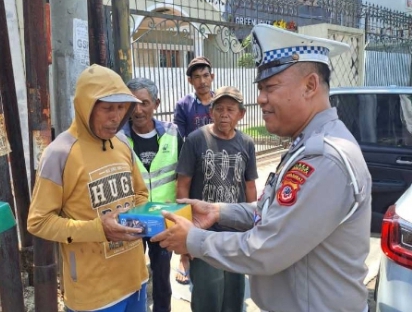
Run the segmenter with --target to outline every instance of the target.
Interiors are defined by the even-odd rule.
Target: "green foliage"
[[[250,45],[252,41],[250,33],[242,42],[242,46],[245,48],[249,46],[250,46]]]
[[[252,68],[256,65],[255,64],[253,56],[251,53],[246,53],[240,57],[237,62],[239,67]]]
[[[237,61],[239,67],[252,68],[256,65],[255,64],[252,53],[248,52],[246,52],[238,59],[238,63]],[[242,45],[244,49],[244,51],[248,49],[251,45],[251,35],[249,35],[242,41]]]
[[[273,137],[273,135],[272,135],[267,131],[265,126],[258,126],[256,127],[252,127],[246,128],[243,130],[242,131],[247,134],[254,138],[261,137]]]

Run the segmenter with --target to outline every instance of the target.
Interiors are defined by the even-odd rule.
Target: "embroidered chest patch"
[[[296,203],[297,197],[298,192],[303,184],[305,183],[307,178],[313,173],[315,169],[307,163],[300,161],[295,164],[285,175],[282,180],[281,185],[277,192],[276,197],[279,205],[284,206],[290,206]]]

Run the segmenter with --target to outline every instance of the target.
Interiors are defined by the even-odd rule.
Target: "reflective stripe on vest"
[[[169,127],[159,141],[159,148],[150,166],[150,172],[148,172],[146,168],[137,156],[137,163],[149,193],[149,201],[158,202],[167,202],[165,201],[175,202],[176,198],[176,174],[175,170],[177,165],[178,155],[178,149],[177,130]],[[128,139],[133,149],[134,144],[131,138]]]

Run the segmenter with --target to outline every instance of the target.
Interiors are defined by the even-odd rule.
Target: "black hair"
[[[190,70],[190,77],[192,77],[192,73],[197,70],[200,69],[208,68],[209,69],[209,73],[211,73],[211,67],[209,65],[203,64],[196,64],[198,65],[194,65]]]
[[[313,65],[316,72],[319,76],[322,81],[327,84],[328,90],[330,87],[330,81],[331,71],[328,65],[323,63],[318,62],[314,62]]]
[[[330,86],[330,81],[331,71],[328,65],[324,63],[316,62],[299,62],[295,64],[299,64],[297,65],[301,67],[301,72],[303,76],[312,73],[316,73],[319,77],[320,78],[320,82],[326,85],[329,90]]]

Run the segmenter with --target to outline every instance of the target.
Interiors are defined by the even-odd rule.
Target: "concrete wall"
[[[364,79],[364,67],[365,35],[363,30],[341,26],[328,24],[318,24],[298,28],[298,32],[302,34],[320,37],[334,40],[346,43],[350,45],[350,51],[338,56],[332,58],[331,61],[332,72],[331,79],[331,87],[346,86],[359,86],[363,85]]]

